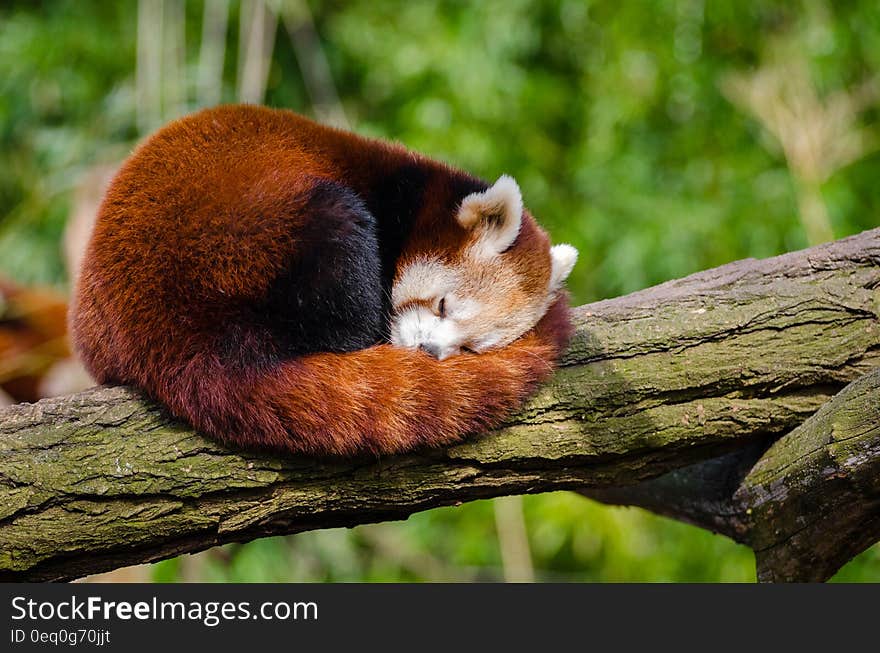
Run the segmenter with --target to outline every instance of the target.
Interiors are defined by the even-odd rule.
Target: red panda
[[[551,248],[548,238],[525,209],[515,182],[506,176],[493,185],[396,145],[323,126],[289,111],[253,106],[224,106],[201,111],[168,124],[143,142],[124,163],[105,195],[76,285],[69,321],[76,349],[97,382],[136,385],[199,430],[230,445],[316,455],[386,454],[456,442],[469,433],[497,425],[548,376],[572,332],[563,284],[575,261],[576,251],[566,244]]]

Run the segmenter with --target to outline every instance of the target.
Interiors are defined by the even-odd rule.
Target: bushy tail
[[[349,353],[319,353],[293,360],[248,379],[222,378],[223,370],[212,370],[211,388],[191,386],[188,392],[172,392],[169,405],[198,428],[223,441],[241,446],[269,448],[286,452],[331,455],[386,454],[402,452],[422,446],[437,446],[458,441],[464,436],[496,425],[520,405],[552,372],[557,358],[570,337],[571,328],[566,299],[561,296],[534,329],[507,347],[477,355],[468,353],[438,361],[421,352],[382,345]]]

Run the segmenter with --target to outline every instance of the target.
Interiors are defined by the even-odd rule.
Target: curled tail
[[[188,382],[188,373],[162,392],[159,398],[198,428],[220,440],[245,447],[265,447],[289,453],[324,455],[392,454],[424,446],[439,446],[461,440],[466,435],[497,425],[518,406],[552,373],[555,361],[570,337],[571,329],[566,299],[561,296],[534,329],[507,347],[481,354],[468,353],[439,361],[421,352],[382,345],[348,353],[318,353],[291,360],[247,378],[230,378],[223,369],[193,370],[202,379],[209,379],[210,388]]]

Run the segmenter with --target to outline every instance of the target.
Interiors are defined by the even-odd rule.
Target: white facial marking
[[[446,298],[446,312],[448,316],[459,321],[465,321],[474,319],[478,316],[482,307],[479,301],[466,298],[460,298],[449,293]]]
[[[473,350],[479,353],[481,353],[494,347],[501,341],[501,334],[495,331],[493,331],[474,341],[472,346]]]
[[[391,338],[392,345],[414,349],[423,349],[429,354],[441,360],[460,353],[461,347],[461,333],[453,320],[440,318],[424,307],[419,306],[407,310],[397,316],[392,325]]]
[[[455,275],[449,267],[435,259],[423,258],[407,266],[397,281],[393,284],[392,293],[392,302],[395,306],[399,306],[407,302],[443,296],[455,287]]]

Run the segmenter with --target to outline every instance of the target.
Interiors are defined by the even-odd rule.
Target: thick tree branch
[[[844,386],[880,364],[880,229],[834,243],[762,261],[746,260],[576,310],[577,335],[561,371],[505,428],[444,450],[377,460],[325,461],[303,458],[286,459],[229,451],[169,419],[159,408],[125,388],[97,388],[78,395],[7,408],[0,415],[0,579],[63,579],[267,535],[401,518],[423,509],[493,496],[567,488],[626,486],[730,452],[749,463],[772,440],[795,429]],[[825,528],[808,500],[798,503],[807,522]],[[772,483],[789,483],[787,472],[766,462]],[[755,545],[768,553],[779,543],[768,536]],[[877,486],[860,480],[863,496]],[[776,517],[766,502],[768,523]],[[861,455],[869,465],[872,448]]]
[[[767,448],[758,442],[717,458],[695,464],[631,486],[583,490],[584,495],[606,503],[638,506],[724,534],[751,547],[756,553],[758,579],[764,581],[825,581],[850,559],[880,539],[880,367],[853,382],[799,426]]]
[[[880,539],[880,373],[879,369],[851,384],[802,425],[775,443],[750,471],[732,498],[736,504],[746,506],[747,523],[750,527],[749,543],[755,551],[759,581],[824,581],[850,559]]]

